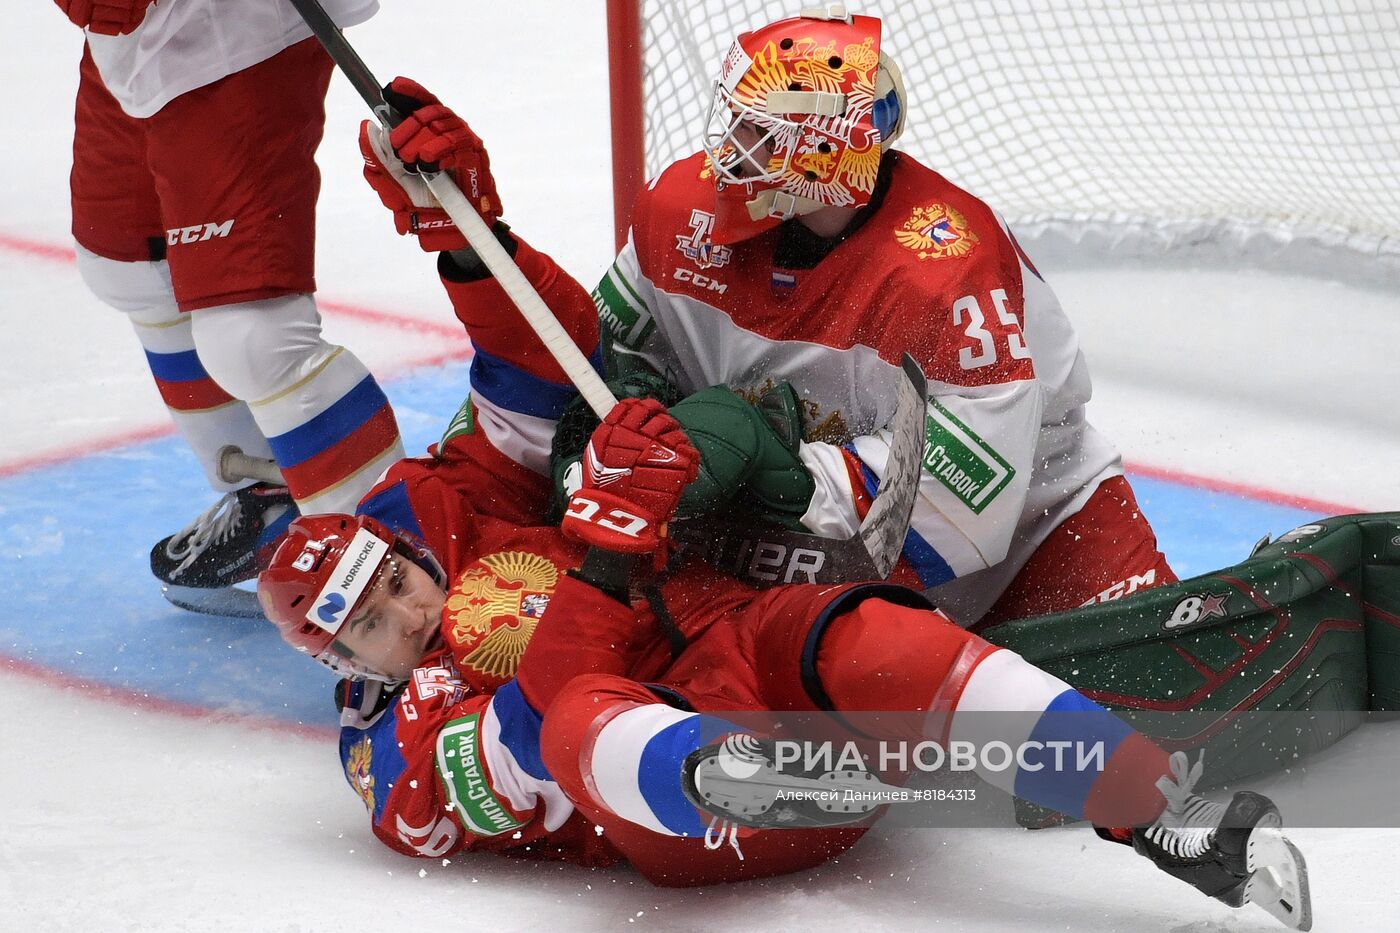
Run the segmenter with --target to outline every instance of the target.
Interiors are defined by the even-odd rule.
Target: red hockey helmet
[[[439,583],[445,578],[440,566],[425,546],[392,531],[372,517],[330,514],[301,517],[292,522],[268,566],[258,577],[258,598],[267,617],[276,625],[285,641],[341,674],[382,679],[376,673],[343,658],[332,647],[338,633],[359,606],[385,559],[395,550],[419,564]]]
[[[881,155],[901,132],[904,118],[904,89],[897,66],[880,51],[881,21],[873,16],[849,16],[838,2],[822,12],[810,12],[739,35],[724,59],[715,85],[704,145],[717,194],[713,241],[722,244],[744,240],[795,216],[833,206],[859,208],[871,202]]]

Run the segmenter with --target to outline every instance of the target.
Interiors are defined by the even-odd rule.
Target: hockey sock
[[[228,483],[219,478],[218,453],[227,445],[235,445],[253,457],[272,457],[271,450],[245,404],[225,392],[208,374],[195,348],[190,315],[178,312],[167,262],[121,262],[101,257],[77,245],[76,249],[80,273],[91,291],[106,304],[126,314],[144,351],[152,376],[178,430],[202,466],[213,489],[225,492],[247,485],[247,481]]]
[[[682,787],[684,762],[693,751],[741,729],[716,717],[690,712],[662,703],[647,687],[617,676],[585,676],[576,679],[550,708],[545,724],[546,761],[555,780],[570,794],[585,793],[603,810],[636,825],[666,836],[703,837],[711,818],[699,812],[686,796]]]
[[[1098,825],[1119,826],[1145,825],[1156,818],[1166,804],[1155,782],[1169,771],[1167,754],[1141,733],[1067,684],[1002,648],[986,654],[971,672],[958,697],[951,703],[947,730],[950,755],[959,742],[975,756],[975,771],[986,781],[1018,797]]]
[[[817,666],[822,685],[836,710],[930,711],[921,736],[941,742],[951,757],[959,747],[970,753],[976,774],[991,784],[1024,799],[1100,825],[1125,826],[1150,824],[1165,804],[1154,783],[1168,772],[1168,755],[1122,720],[1056,677],[954,625],[939,613],[868,598],[832,621],[822,637]]]
[[[193,311],[193,334],[207,367],[219,384],[238,397],[247,399],[252,416],[264,435],[302,514],[351,511],[386,468],[405,454],[389,400],[362,362],[345,348],[328,344],[321,336],[319,315],[311,295],[290,296]]]

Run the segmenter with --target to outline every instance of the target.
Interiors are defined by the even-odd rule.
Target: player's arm
[[[473,409],[463,409],[501,450],[537,472],[546,469],[550,440],[561,412],[577,392],[556,361],[471,248],[417,174],[425,170],[448,171],[579,348],[602,371],[596,313],[591,299],[579,284],[546,255],[532,248],[500,221],[501,208],[485,147],[463,120],[415,82],[399,77],[385,89],[385,99],[406,117],[389,135],[369,122],[362,124],[360,143],[368,181],[391,210],[399,233],[415,235],[424,251],[437,252],[439,272],[446,291],[475,348],[471,374]]]
[[[643,271],[636,244],[647,240],[651,217],[658,197],[655,180],[639,193],[634,203],[631,225],[626,242],[592,292],[592,301],[596,307],[607,373],[618,377],[643,372],[674,374],[684,380],[689,370],[676,359],[671,338],[657,323],[653,310],[661,304],[651,278]],[[686,392],[705,387],[686,384],[682,388]]]
[[[590,546],[582,562],[561,580],[522,660],[517,679],[525,697],[535,709],[546,710],[560,690],[575,677],[587,674],[624,674],[624,659],[636,640],[645,636],[629,598],[633,571],[662,568],[670,547],[668,528],[686,485],[696,477],[699,456],[674,417],[655,399],[623,398],[591,435],[583,457],[582,485],[572,496],[560,527],[565,534]]]
[[[367,806],[375,835],[389,847],[408,855],[443,857],[468,848],[511,849],[531,846],[568,820],[573,808],[539,763],[538,728],[517,692],[504,688],[493,696],[469,695],[444,653],[440,666],[428,663],[415,670],[411,683],[386,701],[376,695],[381,685],[370,682],[343,685],[341,754],[346,779]]]

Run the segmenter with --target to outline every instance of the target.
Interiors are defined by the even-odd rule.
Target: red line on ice
[[[1323,516],[1328,516],[1366,512],[1371,510],[1359,506],[1300,496],[1256,485],[1202,476],[1179,470],[1154,466],[1126,460],[1124,466],[1127,472],[1137,475],[1266,502],[1315,512]]]
[[[232,724],[247,728],[293,734],[319,741],[335,738],[339,731],[331,727],[315,726],[272,717],[228,712],[165,698],[149,693],[83,678],[0,653],[0,670],[52,687],[80,692],[88,698],[122,706],[142,712],[154,712],[191,720]]]

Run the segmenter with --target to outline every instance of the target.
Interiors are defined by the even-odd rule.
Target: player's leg
[[[178,310],[165,253],[167,245],[154,184],[146,163],[146,122],[128,117],[102,85],[91,59],[85,49],[75,110],[74,160],[71,176],[72,218],[79,271],[91,291],[106,304],[127,315],[142,346],[154,380],[176,426],[216,490],[251,499],[246,511],[271,520],[286,511],[291,501],[276,488],[252,488],[251,480],[228,482],[218,473],[218,454],[226,445],[235,445],[254,456],[271,457],[271,452],[246,405],[230,396],[210,377],[196,352],[190,317]],[[191,552],[185,547],[168,554],[165,540],[152,554],[161,556],[167,581],[187,582]],[[264,508],[251,506],[253,496]]]
[[[999,770],[979,766],[977,775],[995,786],[1100,825],[1143,825],[1157,818],[1165,804],[1154,783],[1169,772],[1168,755],[1121,720],[1058,679],[954,624],[913,591],[886,585],[853,587],[835,598],[823,587],[795,587],[766,596],[762,620],[754,632],[751,666],[761,673],[760,692],[771,709],[903,713],[879,719],[882,735],[910,741],[971,742],[978,748],[998,741],[1015,750],[1028,742],[1070,742],[1085,749],[1102,742],[1104,769],[1043,767],[1040,754],[1027,755],[1026,766]]]
[[[349,512],[387,466],[404,455],[393,413],[374,378],[352,352],[324,341],[314,300],[315,206],[320,177],[313,156],[321,138],[331,62],[314,40],[306,40],[263,62],[177,98],[149,120],[150,156],[165,226],[172,231],[169,257],[178,306],[193,316],[193,336],[201,358],[215,381],[233,396],[246,400],[302,512]]]
[[[1105,837],[1130,844],[1164,870],[1233,906],[1257,902],[1289,924],[1306,922],[1306,875],[1300,854],[1276,833],[1279,814],[1267,798],[1242,791],[1227,808],[1193,794],[1201,768],[1190,769],[1184,752],[1169,756],[1150,740],[1064,682],[1011,652],[990,644],[919,601],[919,594],[878,585],[852,588],[833,598],[829,587],[794,587],[768,595],[753,637],[751,667],[760,673],[760,692],[773,709],[823,709],[837,714],[865,711],[915,712],[923,715],[883,720],[896,725],[894,739],[927,739],[978,750],[1004,746],[1015,753],[1007,768],[994,756],[973,755],[977,776],[1002,790],[1104,827],[1139,827],[1107,832]],[[780,783],[781,770],[767,743],[713,743],[688,762],[695,794],[712,812],[755,825],[779,825],[754,811]],[[746,775],[732,763],[745,756],[763,791],[745,787]],[[821,785],[800,774],[795,789]],[[1255,872],[1265,863],[1252,861],[1255,850],[1275,873]]]
[[[653,883],[673,886],[708,884],[765,877],[814,867],[850,847],[863,834],[863,829],[742,830],[699,811],[686,795],[682,785],[685,758],[718,737],[735,732],[735,726],[723,720],[691,711],[677,695],[616,676],[589,675],[575,678],[562,690],[546,712],[541,737],[542,759],[554,779],[584,815],[601,829],[607,840]]]
[[[1079,512],[1069,518],[1048,536],[992,607],[973,628],[978,632],[998,623],[1113,600],[1147,588],[1177,581],[1158,547],[1154,531],[1139,508],[1131,486],[1122,475],[1102,483]]]

